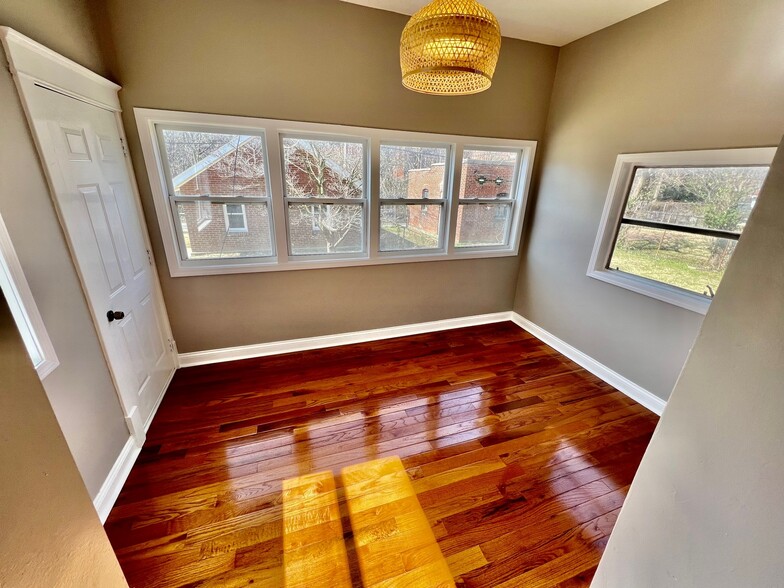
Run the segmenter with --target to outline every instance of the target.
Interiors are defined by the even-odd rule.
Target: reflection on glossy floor
[[[354,535],[341,473],[345,467],[386,457],[399,456],[457,585],[476,587],[521,586],[581,586],[589,583],[632,478],[657,421],[655,416],[509,322],[356,345],[179,370],[148,434],[148,440],[105,526],[131,586],[284,586],[284,564],[296,563],[296,540],[284,539],[284,481],[316,473],[333,473],[340,517],[338,528],[333,509],[321,529],[327,550],[337,549],[336,534],[342,532],[352,583],[361,587],[360,556],[365,535]],[[296,502],[295,482],[287,482],[288,495]],[[316,480],[330,497],[331,487]]]
[[[363,585],[368,588],[397,587],[449,588],[455,586],[449,567],[438,545],[428,520],[417,499],[409,477],[399,457],[395,456],[345,467],[342,471],[341,476],[347,500],[354,546]]]

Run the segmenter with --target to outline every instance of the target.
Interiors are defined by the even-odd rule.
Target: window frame
[[[514,256],[518,256],[537,142],[533,141],[451,135],[245,117],[135,108],[134,113],[170,275],[174,277],[307,269]],[[273,254],[269,257],[188,260],[183,249],[183,239],[178,234],[176,210],[168,203],[170,193],[162,150],[156,128],[175,128],[239,134],[260,134],[265,146],[266,198],[225,198],[220,203],[267,203],[270,216]],[[286,202],[284,188],[282,139],[285,135],[366,140],[365,206],[364,251],[358,255],[289,255]],[[444,181],[443,244],[439,249],[388,251],[380,251],[380,147],[382,143],[449,145],[450,167]],[[506,246],[456,247],[454,241],[463,150],[469,148],[518,150],[520,154],[516,175],[516,191],[509,196],[514,205]]]
[[[457,203],[455,210],[455,234],[451,240],[456,241],[457,218],[460,205],[471,206],[486,204],[499,204],[508,205],[508,222],[505,230],[504,241],[508,243],[514,230],[513,221],[518,215],[515,209],[518,200],[515,196],[519,190],[520,172],[523,165],[525,153],[518,149],[501,146],[491,147],[473,144],[467,144],[463,150],[476,151],[481,151],[509,153],[516,152],[517,156],[515,164],[513,190],[509,190],[507,197],[482,198],[478,197],[470,198],[459,197],[460,186],[458,184],[455,199]],[[471,249],[480,251],[497,249],[500,245],[473,246],[469,245],[459,246],[454,243],[457,250]],[[463,154],[461,154],[461,172],[462,166]]]
[[[59,360],[25,276],[4,221],[0,215],[0,271],[9,285],[9,293],[4,290],[0,292],[5,298],[23,341],[40,380],[43,380],[59,366]],[[30,347],[34,348],[40,360],[37,364],[31,353]]]
[[[377,225],[376,229],[380,237],[381,225],[381,216],[380,211],[382,206],[420,206],[420,216],[427,213],[427,206],[437,206],[441,208],[439,226],[438,243],[437,247],[405,250],[400,249],[392,250],[382,250],[380,240],[377,244],[379,256],[383,258],[396,258],[413,257],[431,254],[444,254],[447,250],[451,197],[453,192],[454,144],[442,141],[402,140],[380,140],[379,145],[379,163],[378,170],[379,182],[378,186],[379,214],[373,217]],[[427,197],[423,194],[418,198],[380,198],[380,149],[385,145],[405,147],[423,147],[442,148],[446,150],[443,183],[443,198],[431,198],[429,188]]]
[[[162,195],[170,212],[168,216],[178,252],[176,259],[182,268],[193,267],[214,267],[219,268],[245,264],[247,259],[258,260],[258,263],[268,263],[276,257],[275,244],[275,229],[272,222],[272,199],[269,184],[270,169],[266,138],[263,129],[250,129],[229,125],[174,122],[158,123],[151,127],[155,158],[160,176]],[[176,195],[171,171],[163,147],[164,143],[163,130],[186,131],[238,135],[255,135],[260,137],[264,154],[265,182],[266,192],[265,196],[246,197],[230,196],[188,196]],[[178,203],[193,203],[199,206],[203,203],[214,205],[221,205],[227,234],[247,232],[247,215],[245,230],[229,230],[226,204],[242,204],[244,212],[246,204],[266,204],[271,219],[270,228],[271,255],[251,258],[242,258],[188,259],[186,240],[179,220]],[[211,213],[209,219],[197,224],[197,230],[201,231],[213,221]],[[160,222],[162,212],[156,199],[156,210]],[[171,255],[167,247],[167,259],[171,265]],[[150,163],[145,154],[145,161],[150,171]],[[165,245],[171,245],[168,240],[164,238]]]
[[[309,132],[301,131],[295,132],[283,131],[278,133],[278,140],[281,157],[281,175],[284,179],[282,196],[285,225],[286,229],[285,233],[286,249],[289,260],[299,263],[313,261],[317,263],[330,261],[364,259],[370,246],[368,240],[368,224],[370,220],[370,205],[371,195],[369,175],[370,170],[369,141],[364,137],[348,134],[339,134],[314,131]],[[283,141],[287,138],[318,141],[329,141],[361,144],[363,149],[363,173],[362,184],[363,198],[301,197],[291,197],[286,193],[285,184],[285,175],[282,167],[285,163]],[[360,252],[312,254],[293,254],[292,245],[289,235],[289,212],[291,203],[315,207],[321,205],[359,205],[363,207],[362,218],[362,246]]]
[[[692,167],[770,166],[776,147],[757,147],[737,149],[721,149],[622,154],[617,157],[586,276],[701,314],[706,314],[712,299],[673,285],[617,270],[608,269],[622,221],[635,172],[639,168]]]

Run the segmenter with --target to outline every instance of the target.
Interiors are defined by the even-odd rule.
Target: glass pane
[[[769,168],[765,166],[753,167],[704,167],[636,168],[624,216],[628,218],[735,232],[741,232],[747,221]]]
[[[380,192],[381,198],[403,199],[408,198],[422,198],[443,199],[447,152],[447,148],[437,147],[407,146],[394,145],[380,145]]]
[[[263,140],[260,136],[200,132],[163,129],[162,133],[165,153],[169,166],[173,188],[176,195],[196,195],[230,197],[234,196],[247,197],[266,197],[266,188],[264,162],[265,158]]]
[[[515,170],[519,155],[519,151],[466,150],[463,155],[462,173],[459,198],[508,198],[515,193]]]
[[[288,221],[290,250],[292,255],[306,255],[363,252],[363,225],[364,207],[360,205],[326,205],[290,204],[288,209],[289,215]]]
[[[364,144],[356,142],[305,139],[288,137],[283,139],[286,196],[291,197],[324,198],[364,198]]]
[[[613,269],[640,276],[675,286],[700,294],[709,295],[716,292],[724,272],[736,246],[735,240],[696,235],[674,231],[648,228],[622,224],[609,267]]]
[[[382,251],[429,249],[438,248],[441,223],[442,206],[438,204],[431,204],[423,205],[416,204],[412,205],[381,205],[381,222],[380,247]]]
[[[472,204],[460,205],[458,210],[457,229],[455,245],[461,247],[501,245],[506,245],[509,232],[509,224],[511,220],[511,204],[505,203],[489,203],[485,204]]]
[[[263,257],[272,255],[270,220],[267,203],[236,205],[228,204],[183,202],[177,204],[188,259],[213,259]],[[209,214],[205,215],[205,209],[209,209]]]

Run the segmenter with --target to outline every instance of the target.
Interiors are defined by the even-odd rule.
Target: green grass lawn
[[[383,226],[383,230],[396,235],[408,241],[413,244],[418,248],[433,248],[438,247],[438,236],[413,227],[406,228],[400,225]]]
[[[715,291],[724,273],[724,269],[719,270],[705,269],[699,266],[700,256],[691,250],[682,252],[663,250],[658,251],[651,249],[622,249],[618,247],[615,251],[610,264],[611,268],[663,282],[701,294],[707,291],[706,285],[710,285]]]

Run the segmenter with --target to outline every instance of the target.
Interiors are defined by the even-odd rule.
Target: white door
[[[36,85],[27,94],[27,106],[54,191],[54,197],[86,295],[131,431],[140,443],[175,368],[174,348],[162,316],[163,309],[156,288],[154,270],[144,235],[115,114],[105,109]]]

